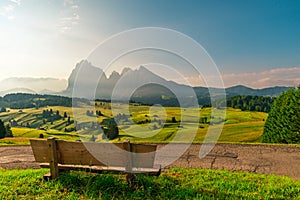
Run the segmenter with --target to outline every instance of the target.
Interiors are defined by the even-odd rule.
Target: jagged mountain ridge
[[[164,105],[171,105],[178,104],[177,97],[188,104],[194,103],[196,96],[198,103],[202,105],[211,101],[209,91],[216,95],[224,89],[216,88],[195,87],[179,84],[175,82],[167,80],[154,73],[142,66],[138,69],[124,68],[121,73],[113,72],[109,77],[99,68],[84,60],[79,63],[75,67],[67,80],[51,78],[12,78],[6,79],[0,82],[0,96],[11,93],[29,93],[50,94],[79,97],[90,99],[102,99],[111,100],[112,94],[115,100],[129,100],[150,104],[158,103]],[[287,90],[292,87],[272,87],[261,89],[254,89],[241,85],[236,86],[225,89],[227,97],[231,97],[239,95],[266,96],[277,96],[282,92]],[[77,88],[74,94],[74,86],[75,82]],[[118,82],[122,84],[117,85]]]
[[[186,95],[186,90],[192,88],[185,85],[181,85],[176,83],[172,81],[168,81],[161,77],[155,74],[142,66],[138,70],[133,70],[129,68],[125,68],[121,73],[113,72],[108,78],[105,74],[101,69],[94,66],[90,63],[86,61],[82,61],[77,64],[75,68],[72,72],[68,80],[68,86],[64,93],[66,95],[71,95],[75,88],[76,92],[79,97],[93,98],[96,90],[95,98],[106,99],[110,99],[112,95],[112,91],[114,90],[116,97],[120,99],[123,99],[130,94],[136,89],[146,84],[150,85],[153,84],[158,84],[175,91],[176,90],[182,91],[180,95]]]
[[[218,88],[195,87],[179,84],[175,82],[167,80],[154,73],[142,66],[139,69],[133,70],[129,68],[124,68],[122,72],[120,73],[114,71],[109,77],[99,68],[86,61],[80,61],[72,72],[68,80],[68,88],[61,94],[71,96],[74,91],[76,97],[81,97],[91,99],[97,98],[98,99],[109,99],[122,100],[126,100],[130,99],[136,101],[149,104],[153,104],[157,103],[164,104],[168,104],[167,102],[175,103],[174,98],[178,97],[182,100],[190,104],[197,97],[200,104],[207,104],[210,100],[210,95],[209,91],[217,95],[223,90]],[[241,85],[230,87],[225,89],[227,98],[228,97],[240,95],[266,96],[277,96],[282,92],[287,90],[291,87],[275,87],[260,89],[254,89]],[[75,79],[76,81],[76,90],[72,90],[74,89]]]

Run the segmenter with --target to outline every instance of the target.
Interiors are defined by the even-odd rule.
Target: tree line
[[[68,97],[53,95],[28,94],[24,93],[17,93],[15,94],[8,94],[3,97],[0,97],[0,108],[22,109],[29,108],[37,108],[49,106],[59,106],[72,107],[73,104],[77,106],[77,103],[82,103],[89,104],[89,101],[85,99],[81,99],[77,98],[73,99]]]
[[[243,95],[237,95],[239,96],[229,97],[231,98],[226,98],[226,102],[223,98],[214,102],[213,103],[214,107],[221,108],[225,108],[225,106],[230,107],[237,109],[241,109],[243,111],[249,111],[266,112],[266,113],[270,112],[271,107],[273,103],[276,98],[274,97],[259,96]],[[212,103],[208,103],[203,106],[204,107],[211,107]]]
[[[237,96],[231,97],[227,99],[227,107],[230,107],[240,109],[243,111],[251,111],[266,112],[266,113],[270,112],[271,106],[273,103],[275,99],[275,97],[255,96],[239,96],[241,95]]]

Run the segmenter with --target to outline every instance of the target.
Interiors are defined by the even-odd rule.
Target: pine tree
[[[105,137],[111,140],[117,137],[118,137],[119,133],[119,130],[117,124],[114,119],[106,119],[102,121],[102,124],[105,126],[107,126],[103,129]]]
[[[263,135],[263,142],[270,143],[300,143],[300,87],[297,89],[291,89],[281,94],[275,101],[271,108],[269,115],[265,124]]]
[[[6,129],[2,120],[0,118],[0,139],[4,138],[6,134]]]
[[[94,142],[96,141],[96,139],[94,135],[93,134],[89,141]]]
[[[6,132],[5,137],[13,137],[13,132],[12,134],[11,128],[9,124],[8,123],[5,127]]]
[[[172,117],[172,123],[176,123],[177,121],[175,117]]]

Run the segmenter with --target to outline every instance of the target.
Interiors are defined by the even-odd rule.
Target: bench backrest
[[[50,140],[42,139],[30,139],[31,146],[34,154],[35,160],[40,163],[49,163],[53,157],[53,153],[56,158],[58,164],[73,165],[107,166],[124,167],[130,165],[130,167],[145,168],[152,168],[154,165],[156,145],[144,144],[117,143],[112,144],[112,143],[79,142],[75,142],[59,140],[52,140],[52,142],[56,142],[51,146]],[[128,152],[134,152],[133,154]]]

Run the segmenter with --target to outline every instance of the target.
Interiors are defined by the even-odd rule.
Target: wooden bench
[[[49,179],[55,179],[59,177],[59,172],[69,170],[87,170],[85,171],[100,173],[104,171],[107,171],[127,174],[127,180],[129,184],[135,184],[136,181],[135,174],[140,173],[155,176],[159,176],[161,172],[161,166],[155,166],[154,164],[156,149],[157,145],[143,144],[132,144],[128,141],[121,143],[113,143],[77,142],[58,140],[54,138],[50,138],[46,139],[30,139],[30,142],[36,162],[38,162],[42,168],[50,168],[50,172],[43,177]]]

